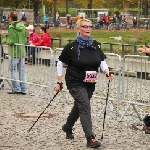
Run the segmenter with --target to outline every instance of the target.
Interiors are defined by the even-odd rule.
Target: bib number
[[[86,71],[86,73],[85,77],[84,82],[88,82],[92,83],[96,82],[97,78],[97,72],[95,71]]]

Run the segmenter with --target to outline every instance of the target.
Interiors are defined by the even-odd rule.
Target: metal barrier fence
[[[122,78],[122,86],[121,84],[122,91],[122,95],[121,99],[123,103],[124,102],[128,104],[121,116],[120,120],[121,122],[123,118],[127,112],[130,108],[130,106],[132,106],[134,111],[135,111],[139,119],[142,121],[142,118],[136,107],[137,106],[139,106],[150,107],[150,80],[147,79],[150,79],[150,61],[148,61],[149,57],[147,56],[130,55],[126,55],[124,58],[124,62]]]
[[[19,79],[18,68],[15,69],[15,73],[17,76],[17,78],[15,79],[11,78],[8,71],[9,63],[8,65],[9,60],[9,56],[7,56],[8,52],[8,45],[4,45],[2,46],[4,53],[4,58],[2,63],[0,63],[0,68],[1,66],[0,73],[1,77],[0,78],[7,81],[16,81],[25,83],[28,85],[33,85],[41,87],[41,88],[35,99],[37,99],[43,89],[47,90],[47,92],[50,96],[49,92],[50,93],[47,89],[48,88],[51,90],[53,87],[51,80],[52,75],[53,71],[53,67],[50,67],[55,65],[54,63],[53,56],[53,52],[51,48],[43,46],[37,46],[39,47],[27,45],[15,44],[16,45],[12,46],[14,51],[20,47],[25,46],[27,54],[25,57],[25,63],[24,60],[22,65],[25,67],[25,77],[26,77],[25,81],[20,81]]]
[[[106,61],[109,67],[111,72],[113,73],[115,78],[112,82],[110,86],[109,102],[111,102],[113,108],[117,114],[121,116],[120,120],[122,120],[131,105],[132,105],[138,116],[140,120],[141,118],[135,106],[137,105],[148,106],[150,105],[150,83],[147,77],[150,72],[150,61],[148,61],[148,56],[126,55],[123,60],[118,54],[110,53],[105,53],[107,57]],[[52,91],[57,80],[56,65],[57,60],[60,54],[63,49],[61,48],[57,48],[53,51],[51,48],[38,46],[38,47],[27,45],[14,44],[14,50],[19,46],[26,46],[27,53],[25,65],[25,69],[26,79],[25,83],[29,85],[33,85],[41,87],[37,94],[35,99],[37,99],[44,89],[45,90],[51,98],[51,91]],[[107,84],[108,81],[104,74],[99,71],[98,78],[98,82],[96,85],[96,89],[93,97],[98,97],[104,100],[106,96]],[[0,78],[7,81],[12,81],[15,79],[10,78],[8,70],[8,59],[4,59],[2,64],[0,62]],[[128,103],[128,107],[123,110],[118,110],[118,103]],[[67,91],[65,85],[63,91],[61,92],[64,98],[68,101],[68,97],[63,92]],[[3,44],[3,48],[5,55],[8,53],[8,46],[4,45]],[[100,114],[104,111],[105,107],[105,103],[100,113]],[[64,67],[63,74],[65,74],[66,68]],[[22,81],[16,80],[20,82],[24,82]],[[147,93],[143,93],[144,90]]]
[[[122,65],[122,60],[120,56],[116,54],[112,53],[105,53],[106,57],[107,57],[106,62],[108,65],[110,69],[110,72],[114,74],[114,80],[111,82],[109,87],[110,89],[108,103],[110,102],[112,104],[113,108],[117,115],[119,115],[119,113],[117,109],[117,107],[116,105],[119,100],[120,102],[120,83],[121,79]],[[107,90],[107,86],[108,80],[104,74],[100,71],[98,75],[98,81],[96,89],[95,95],[92,96],[94,97],[98,97],[102,99],[106,99]],[[103,111],[104,112],[106,105],[105,107],[105,102],[103,106],[103,107],[100,113],[100,115]]]
[[[83,132],[79,121],[76,122],[75,127],[75,140],[68,144],[68,140],[64,139],[65,135],[61,130],[61,127],[65,122],[69,112],[73,104],[64,83],[64,88],[62,92],[58,94],[58,96],[51,106],[49,107],[44,115],[48,117],[41,117],[30,133],[27,133],[28,130],[39,115],[45,108],[49,102],[45,94],[51,97],[51,92],[57,80],[56,65],[55,63],[63,48],[57,48],[54,52],[50,48],[40,47],[33,47],[39,52],[36,52],[36,64],[32,65],[34,59],[26,58],[25,70],[26,76],[26,82],[29,87],[28,92],[31,86],[36,92],[36,99],[39,95],[38,101],[33,101],[33,97],[28,94],[24,96],[20,95],[9,96],[6,92],[7,88],[0,91],[0,95],[1,103],[0,107],[1,109],[0,113],[1,135],[0,133],[1,143],[0,147],[4,149],[22,149],[26,150],[31,149],[53,149],[51,150],[60,149],[88,149],[85,145],[85,136]],[[128,107],[132,106],[138,108],[139,102],[143,108],[136,112],[139,116],[144,115],[149,111],[149,106],[148,102],[150,97],[149,93],[150,87],[150,82],[147,77],[150,71],[148,57],[143,56],[125,56],[123,60],[119,55],[111,53],[105,53],[107,57],[106,61],[112,73],[114,73],[114,79],[110,84],[109,103],[107,107],[107,115],[105,123],[104,140],[103,138],[102,145],[105,150],[116,150],[125,149],[130,150],[135,149],[139,149],[149,150],[149,144],[148,144],[149,136],[145,135],[141,129],[134,130],[134,128],[139,122],[139,120]],[[104,74],[99,71],[98,76],[98,82],[96,85],[96,89],[91,101],[91,108],[93,128],[97,138],[101,137],[103,116],[99,115],[104,111],[105,105],[105,101],[103,100],[106,96],[108,79],[106,78]],[[0,61],[0,73],[5,81],[12,81],[8,73],[8,60],[5,55],[3,62]],[[125,123],[117,120],[118,116],[121,121],[126,117]],[[72,103],[64,103],[64,98],[68,100]],[[141,97],[147,103],[140,103]],[[66,69],[64,65],[63,70],[65,74]],[[32,46],[26,46],[26,48],[32,48]],[[127,110],[131,115],[127,116]],[[142,72],[148,72],[147,74],[143,74]],[[140,90],[135,88],[139,86]]]

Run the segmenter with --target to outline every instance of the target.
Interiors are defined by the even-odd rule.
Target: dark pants
[[[4,54],[2,45],[0,48],[1,52],[1,57],[0,55],[1,63],[0,61],[1,64],[2,65]],[[0,79],[0,84],[3,83],[3,79]],[[0,78],[2,76],[0,73]],[[1,84],[0,87],[1,89]],[[2,67],[2,66],[1,66],[1,67]]]
[[[38,51],[38,49],[34,47],[26,46],[26,52],[28,57],[30,58],[30,55],[32,55],[32,60],[31,60],[34,65],[36,62],[36,54]],[[27,43],[26,45],[28,45]],[[40,51],[40,50],[39,49],[39,51]]]
[[[78,88],[73,88],[69,90],[70,94],[71,94],[75,101],[74,100],[74,105],[67,119],[67,120],[66,124],[71,127],[73,127],[78,118],[80,117],[80,119],[84,133],[85,133],[85,136],[89,136],[93,135],[92,129],[91,112],[90,100],[93,94],[93,92],[94,90],[89,89],[85,87],[76,87]]]
[[[34,47],[30,47],[30,49],[28,54],[29,58],[31,54],[32,56],[32,63],[35,64],[36,62],[36,56],[35,56],[37,52],[37,49]]]

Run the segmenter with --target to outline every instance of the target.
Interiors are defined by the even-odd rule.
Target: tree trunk
[[[92,9],[92,1],[94,0],[88,0],[88,9]]]
[[[66,0],[66,14],[68,14],[68,0]]]
[[[148,13],[149,5],[148,0],[146,0],[143,2],[143,6],[144,16],[146,18],[148,18]]]
[[[94,0],[88,0],[88,9],[92,9],[92,1]],[[92,16],[92,11],[90,11],[92,10],[88,11],[88,17],[91,18]]]
[[[32,0],[33,6],[34,18],[34,22],[36,22],[36,19],[38,12],[39,1],[37,0]]]
[[[54,25],[56,28],[56,7],[57,3],[56,0],[54,0]]]

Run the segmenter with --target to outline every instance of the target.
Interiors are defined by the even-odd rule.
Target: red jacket
[[[51,37],[49,33],[43,33],[40,38],[39,42],[35,43],[33,43],[33,45],[38,46],[45,46],[50,47],[51,45]]]
[[[29,34],[29,39],[32,43],[36,43],[39,42],[40,39],[37,33],[36,32],[32,32],[34,33]]]
[[[105,16],[105,22],[108,23],[110,22],[110,18],[107,14],[107,16]]]

